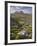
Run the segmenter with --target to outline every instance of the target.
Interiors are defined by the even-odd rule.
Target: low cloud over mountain
[[[10,6],[10,13],[21,12],[22,11],[24,13],[28,14],[32,14],[32,7],[28,7],[22,6]]]

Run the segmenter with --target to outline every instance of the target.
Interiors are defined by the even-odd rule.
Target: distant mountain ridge
[[[28,16],[32,16],[32,14],[25,14],[21,11],[22,12],[16,12],[11,14],[12,17],[16,17],[14,16],[19,17],[23,17]]]
[[[22,12],[24,11],[17,12],[17,11],[14,13],[10,13],[13,14],[24,14],[33,15],[31,14]]]

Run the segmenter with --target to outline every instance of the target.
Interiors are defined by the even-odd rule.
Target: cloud
[[[10,9],[10,13],[15,13],[17,11],[18,12],[22,11],[24,13],[31,14],[32,12],[32,7],[28,7],[22,6],[11,6]]]

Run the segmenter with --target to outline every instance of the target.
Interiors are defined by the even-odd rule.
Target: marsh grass
[[[14,17],[10,17],[10,21],[12,21],[10,23],[12,23],[13,20],[12,19],[12,18],[15,19],[15,22],[17,26],[13,27],[15,25],[10,25],[10,38],[11,40],[15,40],[18,39],[16,40],[23,39],[31,39],[32,37],[32,16],[30,14],[29,16],[27,15],[21,18],[16,16]],[[22,29],[24,29],[25,27],[26,30],[23,30],[26,31],[30,33],[28,36],[22,35],[18,35],[19,32],[23,31]],[[31,21],[31,22],[30,23],[30,21]]]

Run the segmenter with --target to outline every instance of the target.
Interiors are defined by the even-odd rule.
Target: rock
[[[17,34],[19,35],[28,36],[28,32],[24,31],[22,31]]]

